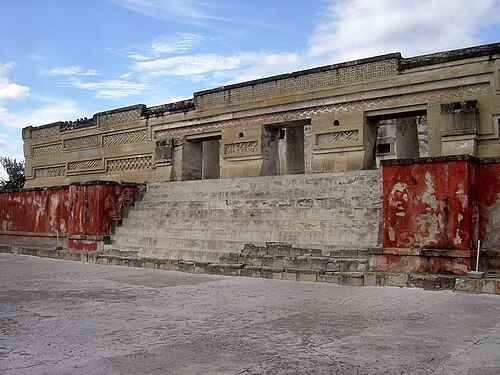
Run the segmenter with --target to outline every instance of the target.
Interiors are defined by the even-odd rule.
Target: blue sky
[[[22,159],[21,128],[30,125],[40,125],[56,121],[90,117],[96,112],[141,103],[149,106],[189,98],[193,92],[251,79],[391,52],[401,52],[405,57],[500,41],[500,0],[239,0],[0,0],[0,155]],[[0,178],[6,174],[0,169]]]

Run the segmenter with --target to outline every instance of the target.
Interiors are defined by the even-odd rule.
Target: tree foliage
[[[3,187],[5,189],[9,189],[22,188],[25,182],[24,161],[17,161],[16,159],[12,159],[8,157],[0,157],[0,163],[5,170],[9,178],[7,181],[0,177],[0,187]]]

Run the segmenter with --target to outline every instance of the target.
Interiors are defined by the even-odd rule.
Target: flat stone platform
[[[162,270],[98,265],[11,254],[0,254],[0,373],[5,374],[333,374],[500,374],[500,297],[496,295],[460,293],[403,288],[354,287],[323,283],[311,283],[213,275],[200,275]]]

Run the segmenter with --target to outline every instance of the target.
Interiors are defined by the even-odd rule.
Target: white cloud
[[[63,84],[63,85],[80,89],[92,91],[94,92],[93,96],[102,99],[116,99],[139,94],[149,87],[145,84],[141,83],[135,83],[122,80],[108,80],[110,81],[92,82],[87,82],[75,81]]]
[[[0,127],[22,128],[28,126],[37,126],[59,121],[81,117],[82,117],[82,111],[74,101],[60,98],[37,98],[42,101],[42,105],[36,108],[19,111],[14,113],[0,107]]]
[[[133,64],[133,69],[139,71],[146,72],[153,76],[187,76],[203,74],[211,72],[233,70],[249,64],[255,63],[257,59],[257,55],[253,53],[240,53],[228,56],[214,54],[204,54],[185,56],[178,56],[153,60],[137,62]]]
[[[11,101],[19,101],[24,99],[29,95],[30,87],[20,85],[10,82],[9,77],[8,79],[9,71],[14,67],[14,63],[0,63],[0,104],[5,103]]]
[[[102,74],[96,70],[89,69],[85,71],[79,66],[69,66],[67,67],[57,67],[49,70],[45,70],[40,72],[41,75],[58,76],[70,76],[74,75],[81,76],[96,76]]]
[[[133,63],[132,68],[136,71],[151,77],[166,76],[179,77],[184,77],[193,81],[211,80],[219,82],[228,81],[237,81],[248,80],[291,71],[302,67],[303,65],[299,55],[295,53],[246,52],[230,55],[210,54],[206,54],[179,56],[138,62]]]
[[[204,37],[198,34],[188,33],[180,33],[174,36],[164,36],[157,39],[151,43],[151,51],[153,54],[158,56],[166,54],[178,54],[185,53],[190,50],[199,45],[204,38]]]
[[[201,2],[198,0],[110,0],[118,5],[139,13],[158,19],[193,25],[197,26],[210,27],[209,21],[218,20],[227,20],[223,18],[210,15],[209,8],[217,8],[219,14],[222,13],[223,6],[208,2]]]
[[[500,23],[500,18],[491,16],[500,13],[500,2],[493,0],[457,0],[445,2],[438,0],[350,0],[348,1],[330,1],[323,13],[321,20],[309,42],[308,58],[319,63],[328,63],[339,62],[393,52],[401,52],[405,57],[463,47],[482,43],[481,36],[481,28]]]
[[[147,47],[141,46],[136,46],[129,49],[134,50],[142,50],[138,53],[134,52],[127,53],[127,57],[133,60],[143,61],[152,59],[169,54],[183,54],[198,46],[204,38],[202,35],[190,33],[178,33],[171,36],[162,36],[154,40]]]
[[[29,59],[36,61],[39,61],[43,60],[43,57],[35,54],[31,54],[27,56]]]

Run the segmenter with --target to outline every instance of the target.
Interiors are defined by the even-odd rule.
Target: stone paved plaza
[[[96,265],[0,253],[0,373],[7,375],[40,374],[367,374],[500,374],[500,296],[480,295],[380,287],[352,287],[330,284],[188,274],[179,272]]]

